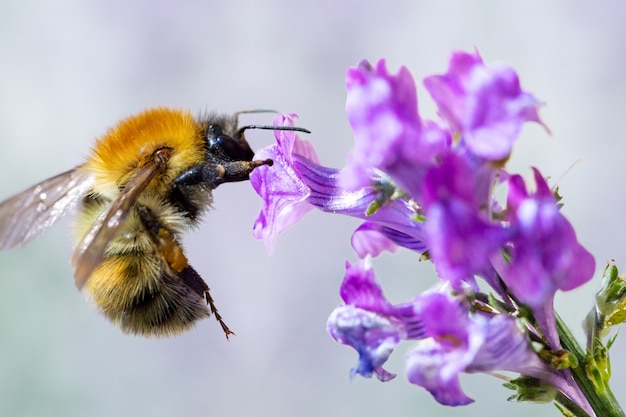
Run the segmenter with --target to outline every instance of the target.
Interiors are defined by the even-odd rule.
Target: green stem
[[[555,401],[563,406],[575,417],[589,417],[589,414],[567,396],[559,392],[556,397]],[[561,409],[558,406],[556,407]]]
[[[583,394],[589,402],[597,417],[626,417],[621,407],[607,384],[602,392],[598,392],[593,383],[588,377],[586,372],[587,356],[561,318],[557,315],[557,326],[561,342],[564,348],[570,352],[577,360],[578,366],[571,368],[572,375],[578,386]]]

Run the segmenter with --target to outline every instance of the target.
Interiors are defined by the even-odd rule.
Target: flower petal
[[[398,246],[390,238],[385,235],[384,227],[377,223],[366,221],[354,231],[351,239],[351,243],[353,248],[359,257],[362,259],[369,255],[375,257],[385,250],[391,252],[395,252]]]
[[[341,183],[339,170],[321,166],[296,155],[294,159],[294,167],[299,175],[309,188],[310,194],[306,201],[322,211],[342,214],[377,223],[381,226],[379,230],[395,243],[399,245],[421,253],[425,250],[423,225],[414,219],[415,211],[410,204],[402,200],[394,200],[385,204],[373,214],[368,214],[369,205],[378,197],[378,192],[374,187],[370,186],[351,191],[344,188]]]
[[[469,320],[466,309],[461,306],[460,302],[440,293],[427,293],[419,297],[418,305],[427,329],[427,338],[417,341],[415,348],[406,356],[407,366],[407,375],[409,382],[421,386],[429,391],[437,401],[443,404],[452,406],[465,405],[474,401],[465,395],[460,386],[459,375],[470,364],[484,340],[484,335],[479,325]]]
[[[433,122],[423,123],[418,113],[416,86],[412,76],[406,67],[401,67],[397,74],[393,75],[388,72],[385,60],[380,60],[374,68],[367,61],[363,61],[356,67],[350,68],[347,73],[346,82],[348,92],[346,104],[346,111],[355,136],[355,147],[341,176],[341,185],[352,190],[370,185],[375,168],[390,175],[399,186],[412,194],[420,191],[407,188],[418,183],[412,181],[420,176],[424,169],[441,150],[450,146],[450,136]]]
[[[380,315],[351,305],[337,307],[331,314],[328,320],[327,329],[332,338],[341,343],[353,347],[360,356],[357,365],[351,369],[351,378],[358,375],[368,378],[375,374],[378,379],[384,382],[397,376],[387,371],[382,367],[389,357],[400,340],[402,335],[400,330],[391,320]]]
[[[542,124],[537,111],[541,103],[530,94],[521,89],[518,77],[514,70],[507,66],[494,64],[486,66],[478,53],[471,54],[463,52],[457,52],[452,55],[447,74],[427,77],[424,81],[424,85],[438,105],[440,114],[450,124],[451,128],[461,133],[463,141],[474,154],[489,160],[502,160],[507,158],[524,122],[533,121]]]
[[[417,304],[425,324],[426,338],[419,340],[414,348],[407,356],[407,374],[410,382],[425,388],[442,404],[454,406],[467,404],[473,401],[461,389],[458,378],[461,372],[489,372],[501,370],[511,371],[541,379],[552,384],[577,399],[577,392],[569,387],[566,375],[556,371],[538,357],[531,347],[528,336],[524,328],[518,325],[516,319],[508,315],[492,314],[481,312],[472,313],[456,298],[440,293],[429,293],[421,296]]]
[[[346,261],[346,270],[340,290],[340,295],[344,302],[366,310],[384,314],[391,314],[393,307],[385,298],[381,288],[375,281],[374,271],[371,266],[368,260],[363,260],[353,265]]]
[[[253,237],[264,240],[268,253],[272,254],[277,236],[292,225],[314,207],[305,201],[310,194],[308,187],[303,183],[284,157],[278,145],[273,145],[258,152],[256,157],[273,159],[274,163],[271,167],[263,166],[254,170],[250,176],[251,183],[255,190],[264,201],[264,206],[253,226]]]
[[[521,176],[513,175],[509,182],[509,194],[508,203],[511,214],[510,220],[512,233],[511,262],[505,265],[500,261],[499,269],[503,279],[521,301],[531,306],[539,308],[552,299],[557,290],[570,290],[576,288],[591,279],[595,270],[595,261],[592,255],[578,242],[574,228],[559,210],[556,200],[540,172],[534,169],[537,190],[533,195],[527,191]]]
[[[496,288],[496,283],[492,282],[493,270],[489,257],[504,245],[508,234],[501,226],[486,219],[487,215],[481,211],[481,202],[477,199],[475,174],[465,160],[451,152],[443,157],[440,164],[430,169],[425,176],[423,190],[423,203],[426,216],[425,227],[427,243],[431,257],[439,276],[450,283],[456,288],[464,281],[476,288],[473,275],[480,275]]]

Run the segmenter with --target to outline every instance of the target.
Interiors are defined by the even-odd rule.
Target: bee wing
[[[69,211],[75,207],[77,201],[88,192],[93,182],[93,177],[81,168],[77,167],[36,184],[24,191],[0,203],[0,250],[8,249],[13,247],[25,245],[46,231],[58,220]]]
[[[109,243],[118,233],[125,220],[139,197],[163,166],[165,159],[156,158],[148,163],[129,181],[120,194],[111,204],[109,209],[100,214],[77,245],[71,259],[71,263],[75,270],[74,278],[76,286],[81,289],[94,271],[104,258],[105,251]]]

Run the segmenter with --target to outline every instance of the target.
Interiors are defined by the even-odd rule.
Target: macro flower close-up
[[[561,332],[554,307],[555,294],[580,287],[596,274],[595,258],[578,240],[571,224],[561,212],[557,195],[536,167],[531,169],[535,184],[527,184],[523,176],[505,169],[525,122],[537,123],[550,132],[539,116],[540,101],[521,87],[517,73],[510,66],[485,64],[479,53],[453,52],[447,73],[424,78],[424,85],[436,104],[440,120],[423,120],[418,113],[416,84],[407,68],[401,67],[396,74],[390,73],[383,59],[373,66],[364,60],[346,72],[346,113],[354,134],[355,147],[342,170],[322,166],[310,142],[302,141],[295,132],[276,132],[277,144],[258,151],[256,158],[277,160],[276,166],[263,166],[251,173],[251,181],[265,205],[255,224],[255,237],[263,239],[270,253],[279,234],[299,221],[305,213],[313,209],[356,217],[365,221],[354,232],[350,241],[359,261],[355,264],[346,263],[346,273],[339,291],[344,304],[332,311],[326,328],[333,339],[356,350],[359,359],[349,374],[387,382],[397,375],[384,367],[403,341],[414,341],[406,356],[406,372],[409,383],[425,388],[439,403],[453,407],[473,403],[460,385],[459,374],[504,371],[519,375],[508,386],[518,391],[517,401],[556,402],[563,413],[582,416],[601,415],[608,405],[601,405],[572,369],[583,366],[584,358],[577,358],[561,344],[575,343]],[[400,248],[415,252],[415,258],[431,262],[441,282],[432,289],[412,296],[400,304],[389,303],[375,279],[372,260],[385,251],[394,252]],[[277,125],[293,125],[293,115],[276,118]],[[498,200],[500,187],[508,191],[505,201]]]
[[[0,3],[1,164],[0,208],[0,417],[210,416],[215,417],[428,417],[507,416],[626,417],[626,342],[621,327],[626,319],[625,230],[624,215],[626,176],[620,175],[626,144],[621,138],[622,111],[626,106],[625,2],[451,2],[399,1],[128,2],[33,1]]]

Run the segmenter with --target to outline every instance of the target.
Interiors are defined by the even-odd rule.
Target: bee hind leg
[[[210,293],[209,287],[207,285],[194,268],[189,265],[177,274],[187,285],[202,297],[204,298],[212,313],[221,326],[228,340],[230,334],[235,335],[235,333],[229,329],[218,310]]]
[[[147,232],[156,246],[157,250],[165,259],[173,273],[182,280],[185,285],[205,300],[210,309],[211,314],[213,314],[221,326],[227,339],[235,333],[228,328],[218,310],[210,293],[208,286],[195,269],[189,264],[181,246],[169,230],[159,222],[148,208],[141,205],[137,205],[138,214]]]

